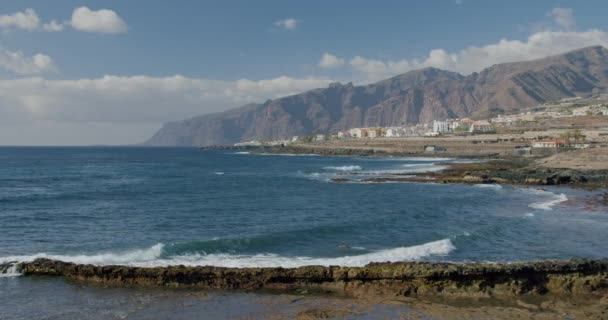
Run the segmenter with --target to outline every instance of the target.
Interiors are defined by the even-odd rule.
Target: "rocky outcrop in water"
[[[608,293],[608,260],[558,260],[505,264],[488,264],[476,263],[462,264],[415,262],[405,263],[373,263],[364,267],[310,266],[295,268],[236,268],[175,266],[150,268],[119,266],[105,266],[83,265],[45,259],[38,259],[32,262],[19,264],[18,269],[26,276],[42,275],[47,276],[62,276],[70,279],[115,285],[134,285],[257,290],[263,289],[287,291],[303,290],[340,293],[352,296],[426,296],[431,295],[454,296],[514,296],[528,294],[592,294],[602,295]]]

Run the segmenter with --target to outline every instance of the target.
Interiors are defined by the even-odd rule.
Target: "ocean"
[[[608,248],[605,243],[608,217],[605,207],[595,205],[593,200],[600,193],[569,188],[425,183],[358,183],[356,179],[438,170],[448,163],[461,160],[445,158],[399,158],[325,157],[310,155],[257,155],[227,150],[205,151],[192,148],[84,147],[2,147],[0,151],[0,264],[32,260],[39,257],[100,265],[116,264],[137,266],[206,265],[233,267],[293,267],[307,265],[331,265],[362,266],[371,262],[396,261],[506,262],[558,258],[607,258]],[[157,293],[94,288],[52,279],[31,279],[20,277],[13,267],[0,272],[0,301],[10,308],[0,308],[0,319],[35,317],[40,310],[49,310],[49,304],[38,303],[29,308],[20,305],[32,297],[32,293],[54,295],[57,303],[52,304],[59,319],[67,316],[57,310],[78,311],[70,297],[85,291],[116,302],[117,319],[145,301],[156,301]],[[221,296],[233,303],[239,299],[252,300],[237,294]],[[346,177],[356,182],[338,183],[330,179]],[[100,314],[81,313],[82,318],[95,318]],[[107,305],[98,305],[99,310],[107,310]]]

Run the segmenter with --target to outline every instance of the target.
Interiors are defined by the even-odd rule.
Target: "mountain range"
[[[220,113],[208,114],[166,124],[144,144],[155,146],[193,146],[226,145],[238,142],[265,139],[280,139],[317,133],[328,134],[355,127],[394,126],[431,122],[437,120],[466,117],[483,118],[498,114],[514,112],[521,108],[568,97],[581,96],[607,91],[608,87],[608,50],[600,46],[592,46],[536,60],[493,65],[480,72],[466,75],[434,68],[428,68],[412,71],[368,85],[356,86],[351,83],[346,84],[334,83],[325,88],[321,88],[290,96],[247,105]]]

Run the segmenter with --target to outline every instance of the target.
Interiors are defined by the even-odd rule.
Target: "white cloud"
[[[287,18],[287,19],[280,20],[275,22],[275,26],[288,30],[292,30],[296,29],[298,22],[296,19],[291,18]]]
[[[29,8],[21,12],[17,12],[12,14],[4,15],[0,15],[0,28],[10,29],[13,28],[26,30],[31,31],[38,29],[40,22],[40,20],[34,9]]]
[[[319,62],[319,66],[323,68],[333,68],[341,66],[345,63],[344,59],[338,57],[329,53],[324,53],[321,58]]]
[[[350,60],[350,66],[363,77],[364,81],[374,81],[383,79],[412,70],[428,67],[435,67],[467,74],[478,71],[495,64],[536,59],[588,46],[597,45],[608,47],[608,32],[601,30],[590,30],[582,32],[548,31],[537,32],[531,35],[524,41],[503,39],[496,43],[483,46],[472,46],[456,52],[448,52],[443,49],[432,49],[426,57],[415,59],[404,59],[393,61],[383,61],[357,56]]]
[[[56,22],[58,21],[52,20],[51,22],[43,24],[42,28],[44,31],[51,32],[58,32],[64,30],[65,26],[61,23]]]
[[[0,68],[2,68],[19,74],[26,75],[37,74],[56,70],[56,67],[51,57],[40,53],[30,57],[25,56],[22,51],[14,51],[16,52],[0,49]]]
[[[547,15],[553,18],[556,25],[563,29],[567,31],[574,30],[576,25],[575,20],[573,13],[573,9],[569,8],[553,8]]]
[[[115,76],[105,76],[101,78],[72,80],[49,80],[37,77],[8,80],[0,80],[0,123],[10,124],[31,123],[42,121],[67,122],[140,123],[157,123],[188,118],[192,116],[234,108],[252,102],[261,102],[267,99],[298,93],[314,88],[327,86],[332,81],[318,78],[304,78],[300,79],[285,77],[257,81],[244,79],[233,81],[222,81],[206,79],[196,79],[177,75],[172,77],[161,78],[142,76],[123,77]]]
[[[117,13],[111,10],[104,9],[98,10],[92,10],[85,6],[74,9],[73,11],[70,24],[76,30],[87,32],[93,32],[109,34],[119,33],[123,33],[127,32],[127,24],[119,17]]]

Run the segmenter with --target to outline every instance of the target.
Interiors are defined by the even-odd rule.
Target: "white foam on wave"
[[[362,167],[357,165],[347,165],[343,166],[330,166],[324,167],[324,169],[329,170],[345,171],[349,171],[362,170]]]
[[[17,265],[16,263],[12,263],[5,269],[0,270],[0,278],[12,277],[16,277],[21,276],[21,272],[20,274],[17,270]]]
[[[568,197],[564,194],[560,194],[548,193],[552,195],[551,196],[550,199],[545,201],[532,203],[528,206],[535,209],[550,211],[548,210],[553,210],[553,207],[563,202],[568,201]]]
[[[65,255],[42,253],[32,255],[0,257],[0,264],[12,262],[16,261],[21,262],[29,262],[39,258],[44,258],[80,264],[107,265],[135,265],[139,263],[146,263],[160,258],[164,245],[159,243],[145,249],[140,249],[115,253],[109,252],[90,255]]]
[[[28,256],[22,256],[0,257],[0,263],[11,261],[27,262],[39,258],[45,258],[81,264],[106,265],[123,265],[145,267],[153,267],[175,265],[199,266],[238,267],[297,267],[311,265],[318,265],[363,266],[372,262],[384,262],[413,261],[432,256],[444,256],[456,249],[450,239],[445,239],[414,246],[393,248],[360,255],[329,258],[297,256],[293,257],[273,254],[240,255],[228,254],[192,254],[161,258],[163,244],[157,244],[149,248],[118,253],[105,253],[90,255],[58,255],[42,253]]]
[[[238,151],[240,152],[235,152],[231,154],[240,155],[247,155],[252,153],[248,151]]]
[[[446,166],[438,165],[432,163],[430,164],[411,164],[401,165],[407,169],[394,169],[378,170],[362,171],[361,174],[384,175],[399,175],[411,173],[417,173],[434,172],[443,170],[447,168]]]
[[[257,153],[254,155],[269,156],[287,156],[291,157],[302,156],[321,156],[318,154],[299,154],[281,153]]]
[[[221,172],[217,171],[219,172],[214,172],[215,175],[224,175],[224,172]]]
[[[423,161],[427,162],[442,161],[448,161],[455,160],[452,158],[432,157],[401,157],[403,158],[399,158],[399,159],[407,161]]]
[[[492,189],[497,190],[501,190],[504,188],[500,185],[496,184],[476,184],[473,186],[480,188]]]

